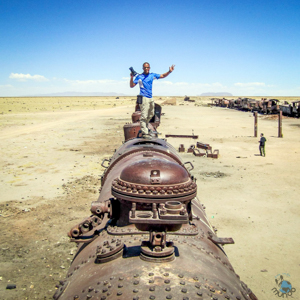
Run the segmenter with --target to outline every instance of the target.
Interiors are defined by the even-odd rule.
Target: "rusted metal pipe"
[[[166,134],[165,137],[180,138],[187,138],[198,139],[198,135],[180,135]]]
[[[278,115],[278,137],[281,138],[283,137],[282,132],[282,111],[280,111]]]
[[[257,137],[257,130],[258,132],[257,123],[258,123],[257,112],[254,112],[253,116],[254,114],[254,137]]]

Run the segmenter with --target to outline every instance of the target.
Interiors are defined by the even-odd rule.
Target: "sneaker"
[[[153,130],[149,129],[149,134],[157,134],[159,133],[155,130]]]
[[[152,139],[151,135],[147,134],[143,134],[142,137],[142,138],[147,139]]]
[[[149,129],[149,134],[153,136],[160,135],[162,134],[160,133],[155,130],[153,130]]]

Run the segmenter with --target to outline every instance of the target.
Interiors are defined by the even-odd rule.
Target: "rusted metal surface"
[[[190,99],[190,97],[185,96],[184,101],[193,102],[195,102],[195,100]]]
[[[198,135],[180,135],[166,134],[165,137],[180,138],[187,138],[198,139]]]
[[[124,125],[123,129],[124,131],[125,141],[127,141],[133,138],[139,137],[138,136],[140,129],[141,131],[140,122],[135,122],[137,123],[132,123]]]
[[[205,144],[200,142],[197,142],[196,146],[198,147],[196,148],[199,148],[207,150],[211,150],[212,149],[210,145],[209,144]]]
[[[193,153],[195,148],[195,145],[190,145],[190,146],[187,151],[187,153]]]
[[[185,152],[184,144],[180,144],[178,151],[179,152]]]
[[[200,149],[195,148],[193,152],[194,155],[197,156],[201,156],[199,157],[204,156],[206,155],[206,151],[200,148]]]
[[[198,199],[196,179],[189,172],[193,167],[191,163],[183,163],[176,150],[164,140],[156,139],[148,140],[133,138],[124,143],[107,162],[107,167],[101,181],[102,185],[98,200],[91,204],[91,215],[72,228],[69,234],[72,241],[78,243],[78,250],[65,279],[60,281],[54,299],[66,300],[73,299],[118,299],[122,300],[133,299],[237,299],[256,300],[255,294],[243,283],[235,272],[221,245],[234,243],[232,239],[217,237],[215,228],[209,223],[204,206]]]
[[[209,105],[213,105],[221,107],[227,107],[233,109],[239,109],[237,110],[256,112],[263,114],[276,114],[282,111],[283,115],[293,117],[300,118],[300,100],[294,101],[290,104],[286,101],[282,104],[278,104],[281,102],[277,99],[272,99],[262,98],[258,100],[247,98],[230,99],[228,100],[224,98],[211,98],[212,103]]]
[[[219,151],[220,150],[216,149],[213,151],[210,149],[208,149],[207,152],[207,157],[213,158],[217,159],[219,156]]]
[[[212,158],[213,158],[217,159],[219,156],[219,151],[220,150],[216,149],[213,151]]]
[[[299,118],[300,116],[300,102],[298,99],[297,101],[293,101],[292,104],[289,104],[286,100],[284,104],[279,106],[279,110],[283,112],[281,113],[286,116],[295,117]]]

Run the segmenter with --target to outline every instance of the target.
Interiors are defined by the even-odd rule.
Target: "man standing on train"
[[[143,65],[143,73],[138,75],[134,79],[134,75],[131,73],[130,83],[130,87],[133,88],[139,83],[140,91],[140,95],[142,95],[142,103],[140,104],[141,114],[140,125],[141,123],[142,138],[151,138],[149,133],[148,124],[154,115],[154,109],[155,105],[152,96],[152,88],[153,80],[156,79],[166,78],[169,74],[173,72],[175,65],[169,66],[169,71],[163,74],[150,73],[150,65],[147,61]]]

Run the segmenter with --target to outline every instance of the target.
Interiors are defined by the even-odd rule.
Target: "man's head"
[[[263,137],[263,135],[265,134],[261,133],[261,137]]]
[[[149,75],[150,69],[150,64],[147,62],[146,61],[143,65],[143,70],[144,72],[143,73],[147,75],[148,73]]]

